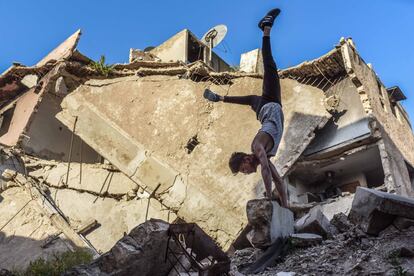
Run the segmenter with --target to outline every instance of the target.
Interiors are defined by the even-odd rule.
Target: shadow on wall
[[[69,240],[62,238],[63,234],[51,235],[41,240],[32,239],[27,237],[17,236],[12,235],[7,237],[4,232],[0,232],[0,269],[4,269],[15,272],[23,272],[28,268],[30,264],[37,260],[41,259],[55,263],[54,265],[36,265],[36,269],[56,269],[63,266],[56,264],[59,263],[65,265],[72,263],[79,264],[89,263],[92,259],[92,255],[88,252],[86,248],[80,248],[73,246]],[[74,253],[69,249],[73,247]],[[45,270],[43,273],[50,272]],[[56,274],[48,274],[51,275],[58,275]]]

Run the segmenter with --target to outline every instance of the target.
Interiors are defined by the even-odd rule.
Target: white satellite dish
[[[211,66],[213,66],[212,53],[212,49],[218,45],[223,40],[227,33],[227,26],[222,24],[216,26],[212,28],[208,31],[205,34],[202,38],[201,41],[203,43],[207,46],[208,50],[208,56],[205,57],[205,62]]]
[[[227,26],[222,24],[214,27],[205,33],[201,40],[201,42],[202,42],[211,48],[213,48],[217,46],[223,40],[227,33]]]

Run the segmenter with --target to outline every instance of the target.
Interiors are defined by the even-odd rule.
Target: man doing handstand
[[[221,101],[229,103],[248,105],[256,112],[257,119],[261,122],[262,126],[254,138],[251,146],[252,154],[248,154],[240,152],[233,153],[229,162],[229,166],[233,173],[241,172],[247,174],[256,172],[259,164],[261,165],[261,172],[266,190],[266,196],[271,199],[272,189],[272,178],[274,182],[280,198],[281,205],[288,208],[287,197],[283,182],[276,169],[270,160],[270,157],[275,156],[283,133],[283,115],[281,103],[281,91],[277,67],[272,56],[270,41],[270,33],[274,20],[280,14],[280,9],[272,9],[259,23],[259,27],[263,32],[263,37],[262,52],[264,67],[263,85],[262,96],[253,95],[245,96],[221,96],[207,89],[204,93],[204,97],[209,100],[215,102]]]

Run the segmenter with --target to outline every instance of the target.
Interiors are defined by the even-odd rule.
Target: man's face
[[[255,162],[254,161],[254,157],[253,155],[249,155],[244,157],[242,163],[240,164],[239,171],[245,174],[249,174],[253,173],[257,171],[257,166]]]

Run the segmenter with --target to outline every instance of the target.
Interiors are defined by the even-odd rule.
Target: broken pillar
[[[377,235],[392,223],[397,216],[412,219],[414,219],[414,199],[362,187],[358,187],[353,201],[352,208],[349,215],[350,220],[356,224],[360,225],[363,231],[369,234]]]
[[[279,238],[285,238],[294,232],[294,224],[293,213],[289,210],[280,206],[276,201],[271,201],[267,199],[256,199],[248,201],[246,208],[248,221],[252,228],[252,230],[247,234],[247,238],[254,247],[264,249],[271,245]]]
[[[331,233],[331,226],[328,220],[322,212],[320,206],[316,206],[310,210],[309,213],[304,216],[295,222],[295,228],[296,232],[301,233],[311,233],[323,236],[326,239]]]

